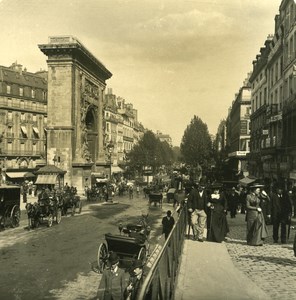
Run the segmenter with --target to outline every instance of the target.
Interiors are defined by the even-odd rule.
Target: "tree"
[[[144,166],[150,166],[153,168],[153,172],[156,174],[160,166],[165,165],[170,165],[174,160],[174,154],[171,148],[167,142],[162,142],[156,137],[152,131],[147,131],[137,145],[135,145],[131,151],[127,155],[129,169],[134,172],[136,171],[141,174]]]
[[[212,148],[212,144],[210,134],[209,134],[207,125],[198,117],[194,116],[190,123],[187,127],[182,138],[180,149],[184,162],[191,165],[196,167],[200,165],[206,167],[209,163],[211,158]]]

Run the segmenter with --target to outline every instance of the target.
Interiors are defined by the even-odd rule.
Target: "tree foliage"
[[[173,163],[174,159],[174,154],[172,149],[167,142],[162,142],[156,137],[152,131],[147,131],[137,145],[135,145],[131,151],[127,154],[128,164],[131,171],[137,171],[140,175],[144,166],[151,166],[156,173],[160,166],[165,165],[169,165]]]
[[[197,165],[205,166],[208,164],[211,158],[212,148],[212,144],[210,134],[209,134],[207,125],[198,117],[194,116],[190,123],[187,127],[182,138],[180,149],[184,162],[189,164],[193,166],[199,166]]]

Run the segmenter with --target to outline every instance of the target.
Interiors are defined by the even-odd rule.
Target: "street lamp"
[[[112,165],[112,154],[114,149],[114,145],[112,141],[111,140],[107,146],[108,154],[108,155],[110,166],[110,175],[109,179],[111,180],[112,170],[111,171]]]

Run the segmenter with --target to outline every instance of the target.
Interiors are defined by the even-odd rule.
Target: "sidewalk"
[[[253,300],[266,300],[270,298],[264,291],[257,286],[239,270],[234,265],[228,253],[225,243],[201,242],[186,239],[181,257],[181,264],[176,287],[175,300],[189,300],[193,299],[208,300],[208,299],[215,300],[242,300],[246,299]]]

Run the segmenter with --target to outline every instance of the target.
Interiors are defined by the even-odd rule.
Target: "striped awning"
[[[57,179],[57,175],[52,175],[54,174],[48,175],[41,174],[40,176],[39,174],[35,183],[36,184],[56,184]]]
[[[6,175],[11,178],[23,178],[24,176],[27,172],[6,172]]]

